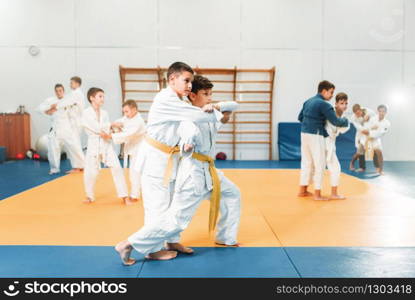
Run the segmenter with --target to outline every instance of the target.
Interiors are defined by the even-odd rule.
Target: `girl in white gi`
[[[338,188],[341,170],[340,164],[336,154],[336,139],[339,134],[343,134],[349,130],[350,126],[344,127],[338,127],[327,121],[325,128],[329,136],[325,138],[326,144],[326,151],[327,167],[330,173],[331,193],[329,199],[339,199],[341,200],[346,198],[338,193]],[[348,100],[347,94],[343,93],[338,93],[335,98],[335,111],[338,118],[342,117],[343,113],[347,110]]]
[[[94,201],[94,189],[97,176],[101,167],[101,162],[110,168],[117,192],[118,197],[122,198],[124,204],[128,199],[128,193],[123,170],[109,137],[110,125],[108,113],[100,107],[104,104],[104,93],[102,89],[98,88],[90,88],[87,94],[88,100],[92,105],[83,111],[82,124],[88,137],[87,150],[86,155],[84,175],[84,184],[87,197],[83,202],[90,203]]]
[[[84,156],[79,139],[74,135],[73,124],[71,123],[69,111],[72,109],[73,105],[71,98],[64,96],[64,87],[60,84],[55,84],[55,91],[56,97],[52,97],[47,99],[39,105],[38,110],[43,113],[51,117],[52,124],[48,136],[48,158],[50,166],[50,174],[60,173],[60,169],[61,149],[63,145],[70,161],[73,169],[78,170],[82,170],[84,163]]]
[[[72,124],[71,128],[73,129],[73,133],[75,137],[80,143],[82,149],[82,133],[83,129],[81,124],[82,114],[85,106],[84,101],[84,95],[80,88],[82,82],[81,77],[75,76],[70,79],[70,87],[72,91],[68,97],[70,98],[73,104],[68,111],[70,120]],[[83,170],[83,166],[80,168],[75,168],[66,173],[75,173]]]
[[[129,160],[129,176],[131,186],[130,199],[126,204],[130,204],[130,201],[134,202],[137,201],[141,192],[141,181],[140,174],[135,170],[134,166],[136,162],[138,147],[142,140],[146,131],[145,127],[145,123],[138,110],[137,103],[133,100],[128,100],[123,103],[123,111],[124,117],[114,122],[111,126],[114,129],[118,131],[110,135],[115,144],[124,144],[123,152],[124,162],[124,167],[127,167]]]
[[[136,235],[141,232],[146,232],[152,223],[162,220],[162,215],[170,206],[173,196],[176,173],[178,162],[178,154],[180,150],[178,146],[180,138],[176,133],[181,121],[206,122],[215,122],[222,119],[223,115],[219,111],[215,110],[212,104],[205,105],[202,109],[187,103],[185,99],[191,91],[193,75],[193,70],[186,63],[176,62],[171,65],[167,71],[168,87],[160,91],[155,98],[149,112],[147,126],[147,134],[139,148],[136,168],[142,175],[142,194],[144,210],[144,227],[129,237],[130,243],[127,239],[117,245],[116,249],[120,254],[125,264],[135,263],[129,258]],[[149,251],[145,251],[149,258],[162,260],[174,258],[178,252],[187,253],[193,253],[192,249],[185,247],[179,243],[181,235],[177,234],[167,240],[167,250],[156,247]]]
[[[369,130],[365,126],[370,119],[376,115],[371,109],[361,107],[359,104],[355,104],[352,108],[353,113],[351,117],[350,116],[350,121],[354,126],[356,130],[355,142],[356,152],[353,156],[351,160],[349,168],[351,171],[355,171],[361,172],[365,171],[365,160],[364,156],[365,152],[365,145],[361,142],[363,137],[369,133]],[[354,164],[357,159],[359,159],[359,168],[356,170]]]
[[[369,152],[374,152],[373,161],[375,165],[376,171],[379,175],[383,175],[383,156],[381,139],[387,131],[389,131],[390,126],[390,122],[385,117],[388,108],[384,105],[379,105],[377,109],[378,115],[371,118],[368,122],[367,128],[364,134],[367,141],[366,143]],[[362,144],[364,141],[362,138]]]

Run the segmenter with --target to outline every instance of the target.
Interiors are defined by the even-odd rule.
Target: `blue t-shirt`
[[[348,120],[345,118],[338,118],[331,104],[327,101],[319,94],[311,98],[304,102],[303,107],[297,119],[301,122],[301,132],[306,133],[321,135],[326,138],[329,135],[325,129],[325,124],[328,119],[333,125],[340,127],[344,127],[348,126]]]

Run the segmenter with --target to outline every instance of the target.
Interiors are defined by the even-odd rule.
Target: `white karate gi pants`
[[[186,229],[202,200],[210,198],[211,191],[206,191],[201,194],[195,194],[194,184],[190,176],[183,185],[180,191],[176,191],[170,208],[155,222],[149,224],[147,223],[138,231],[130,236],[128,240],[137,251],[145,255],[156,252],[162,249],[164,245],[164,240],[179,236],[181,232]],[[240,192],[236,185],[232,183],[228,178],[222,176],[221,185],[221,193],[220,216],[217,227],[216,242],[232,245],[237,243],[237,235],[240,217]],[[143,186],[145,182],[143,175]]]
[[[135,153],[133,154],[128,155],[123,159],[129,159],[129,171],[130,189],[131,187],[130,193],[130,197],[133,198],[138,199],[136,198],[141,198],[141,174],[137,171],[136,171],[134,167],[136,163],[137,158],[137,154]]]
[[[84,181],[85,191],[88,198],[95,200],[94,193],[94,189],[97,177],[99,173],[101,160],[98,156],[94,155],[88,155],[88,152],[85,160],[84,177]],[[117,194],[119,198],[128,197],[128,191],[127,186],[125,180],[124,171],[113,149],[112,149],[107,152],[108,157],[107,158],[111,163],[110,167],[111,171]]]
[[[327,146],[327,149],[329,149],[327,153],[327,167],[329,171],[330,175],[330,183],[332,187],[337,187],[339,184],[340,176],[341,172],[341,168],[336,152],[336,148],[332,146],[331,147]],[[325,140],[327,145],[333,143],[333,140],[332,142],[328,136]]]
[[[81,147],[80,142],[71,132],[66,130],[59,131],[51,130],[48,135],[48,158],[50,165],[50,172],[60,172],[60,161],[62,144],[66,152],[71,163],[72,168],[84,168],[84,154]]]
[[[307,186],[314,182],[314,189],[321,190],[322,183],[324,172],[326,165],[326,146],[324,137],[320,135],[315,134],[301,133],[301,161],[300,184],[302,186]]]

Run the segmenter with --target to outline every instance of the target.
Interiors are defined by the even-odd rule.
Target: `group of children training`
[[[84,184],[86,196],[84,202],[91,203],[95,200],[94,191],[97,176],[102,164],[108,166],[111,170],[117,193],[124,203],[128,205],[138,200],[140,193],[140,174],[130,167],[131,192],[128,192],[123,169],[112,144],[124,144],[124,163],[126,167],[129,159],[131,165],[135,162],[137,149],[145,132],[145,124],[140,115],[135,101],[131,100],[123,102],[123,111],[124,117],[111,124],[107,112],[101,108],[104,102],[104,91],[99,88],[90,88],[87,94],[87,99],[90,104],[88,108],[84,109],[84,96],[80,88],[82,82],[80,77],[72,77],[70,82],[72,93],[65,95],[63,84],[55,84],[55,97],[49,98],[39,105],[38,110],[52,119],[51,128],[48,135],[48,158],[50,165],[50,174],[60,173],[61,150],[63,145],[73,169],[67,173],[84,172]],[[84,131],[88,138],[86,154],[84,154],[81,144],[81,138]]]
[[[346,112],[348,105],[348,95],[341,92],[336,95],[334,108],[329,102],[334,95],[335,85],[328,81],[321,81],[318,86],[318,94],[304,102],[303,106],[297,119],[301,122],[301,161],[300,184],[298,196],[303,197],[314,196],[314,200],[341,200],[346,198],[338,193],[338,188],[341,170],[340,164],[336,154],[336,137],[350,129],[350,121],[356,129],[355,145],[357,150],[350,163],[350,169],[355,171],[354,164],[358,158],[360,167],[357,171],[365,171],[365,158],[373,158],[376,169],[379,175],[383,175],[383,158],[381,138],[389,129],[390,123],[385,117],[387,110],[386,105],[379,105],[377,115],[367,108],[363,108],[358,104],[353,105],[353,114],[347,119]],[[321,193],[322,183],[326,166],[330,175],[331,195],[325,198]],[[314,194],[308,191],[308,186],[314,183]]]
[[[240,218],[240,190],[216,168],[213,157],[216,138],[221,125],[228,122],[231,114],[239,106],[233,101],[212,103],[212,82],[206,77],[195,75],[191,67],[181,62],[175,62],[167,69],[167,86],[156,95],[150,109],[146,126],[140,115],[135,101],[129,99],[123,103],[123,117],[111,123],[107,112],[101,108],[104,103],[104,90],[95,87],[88,89],[87,98],[90,106],[84,110],[83,96],[80,90],[81,80],[78,76],[71,78],[72,93],[66,96],[62,84],[55,85],[55,97],[45,100],[38,109],[52,118],[52,127],[49,134],[48,156],[52,173],[59,172],[60,146],[65,146],[74,172],[84,171],[85,203],[94,202],[94,186],[102,163],[110,168],[118,196],[126,204],[130,204],[142,198],[144,210],[144,226],[119,243],[115,247],[124,265],[132,265],[136,261],[130,257],[133,249],[143,254],[149,259],[168,260],[176,257],[178,253],[193,254],[193,249],[180,244],[181,232],[186,229],[202,200],[210,199],[209,222],[209,232],[216,230],[215,243],[227,246],[238,246],[237,237]],[[335,86],[326,80],[318,84],[318,94],[305,102],[298,117],[301,124],[301,169],[299,197],[314,196],[314,200],[345,199],[338,191],[341,168],[336,153],[336,137],[349,129],[349,120],[344,116],[348,106],[348,96],[344,93],[337,93],[334,108],[329,102],[334,93]],[[350,120],[356,128],[356,154],[352,157],[351,170],[356,160],[373,152],[378,173],[383,173],[383,157],[380,139],[391,125],[386,119],[386,106],[380,104],[377,115],[355,103]],[[123,169],[114,149],[114,144],[123,144],[124,168],[129,164],[129,174],[132,192],[128,193]],[[330,172],[331,194],[328,199],[320,193],[326,166]],[[88,137],[86,154],[81,150],[81,127]],[[314,195],[308,191],[308,186],[314,182]]]
[[[238,103],[231,101],[212,103],[212,82],[205,77],[196,75],[190,66],[181,62],[175,62],[169,67],[167,73],[168,86],[157,94],[150,109],[146,126],[140,115],[135,101],[129,100],[123,103],[123,118],[110,123],[108,114],[102,107],[104,100],[104,91],[99,88],[90,88],[87,94],[90,107],[83,110],[83,105],[76,104],[71,95],[65,96],[62,85],[56,85],[54,101],[45,101],[40,108],[42,112],[53,117],[50,142],[57,136],[64,136],[56,142],[62,142],[68,152],[71,163],[75,170],[84,170],[84,184],[87,197],[85,202],[90,203],[94,201],[94,186],[102,163],[110,168],[118,195],[126,204],[130,204],[139,198],[143,200],[144,214],[144,226],[115,247],[125,265],[131,265],[136,262],[130,256],[133,248],[150,259],[167,260],[176,257],[177,253],[191,254],[194,250],[179,243],[181,232],[186,229],[202,200],[210,199],[209,224],[209,232],[216,230],[215,243],[227,246],[238,246],[237,237],[240,215],[240,192],[237,186],[224,176],[222,172],[216,169],[213,157],[217,134],[221,125],[229,121],[231,113],[237,109]],[[128,195],[123,169],[115,152],[113,144],[123,144],[124,167],[129,163],[129,175],[131,183],[131,191]],[[82,152],[78,128],[79,123],[88,137],[86,155]],[[71,153],[73,144],[77,145],[82,155],[82,164],[76,165]],[[53,163],[50,158],[51,174],[60,170],[53,168]],[[57,126],[56,122],[67,122],[66,126]],[[79,109],[76,116],[71,110]]]

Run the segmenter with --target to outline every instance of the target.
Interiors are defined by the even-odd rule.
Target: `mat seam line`
[[[264,219],[266,223],[269,227],[271,231],[275,237],[282,246],[283,247],[281,247],[288,258],[294,269],[299,277],[300,278],[302,278],[302,276],[301,274],[292,260],[285,248],[285,247],[281,241],[278,237],[276,233],[273,229],[265,216],[262,212],[260,208],[257,209],[261,212],[260,213]]]
[[[136,278],[142,278],[140,276],[144,266],[145,262],[145,257],[142,263],[141,262],[141,267],[140,267]]]

